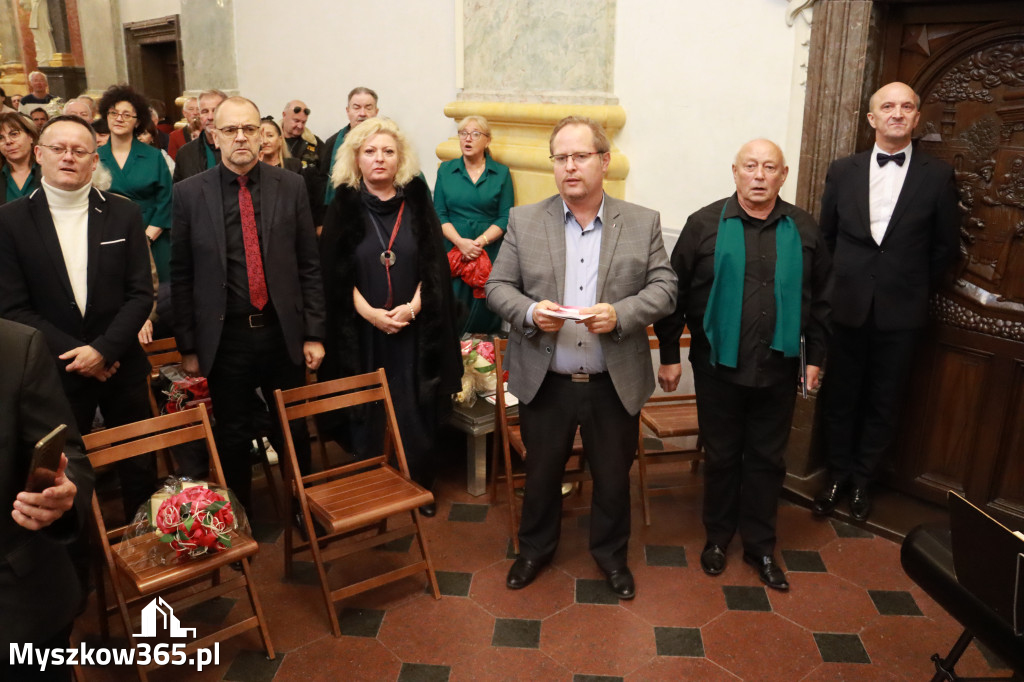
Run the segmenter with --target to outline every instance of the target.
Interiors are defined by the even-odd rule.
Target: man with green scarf
[[[738,151],[732,169],[737,193],[704,207],[689,217],[670,258],[679,280],[676,312],[654,325],[660,342],[659,384],[667,393],[676,390],[681,374],[679,339],[686,325],[691,333],[690,360],[693,370],[699,425],[706,458],[703,518],[707,541],[700,559],[703,572],[714,576],[724,572],[728,545],[738,529],[743,543],[743,560],[755,567],[762,582],[778,591],[790,587],[774,556],[778,500],[785,474],[784,456],[801,374],[801,340],[805,339],[807,388],[816,388],[826,346],[829,311],[825,291],[830,274],[830,258],[818,227],[811,215],[777,197],[789,171],[780,148],[769,140],[751,140]]]

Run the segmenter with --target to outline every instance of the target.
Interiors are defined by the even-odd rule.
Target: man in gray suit
[[[526,450],[526,492],[519,535],[521,553],[507,574],[508,589],[527,587],[552,557],[558,544],[561,516],[561,480],[578,426],[594,481],[589,548],[614,593],[621,599],[634,598],[634,581],[626,562],[630,525],[629,474],[637,442],[639,411],[655,387],[645,327],[674,310],[676,279],[662,241],[659,213],[606,196],[601,183],[610,163],[609,142],[600,125],[584,117],[568,117],[556,124],[549,143],[558,195],[532,205],[512,209],[505,240],[486,287],[488,306],[511,324],[508,360],[509,390],[519,398],[522,434]],[[563,306],[577,309],[579,319],[559,317]]]

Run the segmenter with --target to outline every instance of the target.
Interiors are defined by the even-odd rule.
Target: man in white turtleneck
[[[97,406],[109,427],[149,418],[147,378],[150,366],[136,336],[153,304],[153,292],[144,228],[138,207],[126,199],[97,190],[91,183],[97,164],[95,132],[77,116],[57,116],[44,126],[34,153],[42,174],[41,188],[22,199],[4,205],[0,211],[0,316],[40,329],[56,363],[80,433],[90,432]],[[155,459],[137,458],[119,465],[126,513],[131,517],[156,487]]]

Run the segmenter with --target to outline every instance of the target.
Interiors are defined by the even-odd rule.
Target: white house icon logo
[[[144,607],[141,614],[141,621],[142,631],[133,636],[138,637],[157,637],[158,621],[162,623],[162,628],[171,637],[195,637],[196,628],[185,628],[181,627],[179,619],[174,615],[173,608],[160,597],[157,597]]]

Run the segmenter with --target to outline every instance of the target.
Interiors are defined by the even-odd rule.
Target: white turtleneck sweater
[[[43,180],[40,185],[45,193],[60,245],[65,265],[79,310],[84,315],[88,292],[87,282],[88,262],[88,217],[90,184],[77,190],[69,191],[53,187]]]

